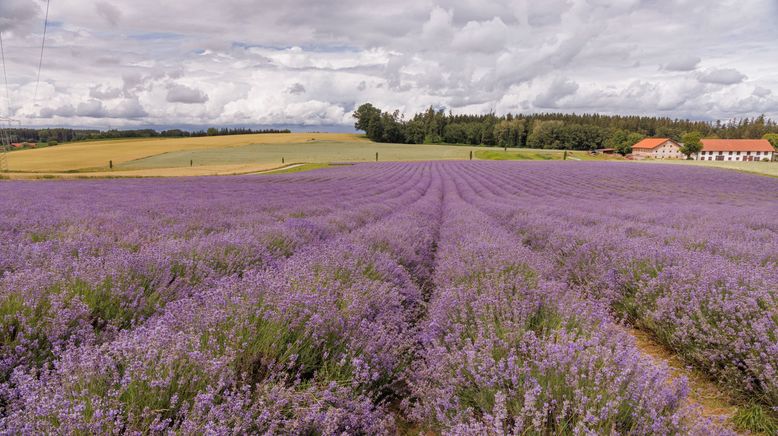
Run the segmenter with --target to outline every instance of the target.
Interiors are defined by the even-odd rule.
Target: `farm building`
[[[723,139],[702,139],[703,150],[694,157],[696,160],[723,161],[771,161],[775,152],[774,147],[766,140],[745,140]]]
[[[681,159],[685,157],[680,151],[680,144],[672,139],[666,138],[646,138],[632,146],[632,155],[634,159],[642,159],[646,158],[661,159]]]

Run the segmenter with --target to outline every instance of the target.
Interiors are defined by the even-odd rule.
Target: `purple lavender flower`
[[[557,433],[684,434],[728,433],[703,419],[686,403],[687,383],[639,352],[621,322],[649,331],[682,358],[718,379],[725,387],[774,409],[778,404],[778,253],[778,183],[771,179],[700,168],[606,164],[450,162],[365,164],[289,175],[253,177],[53,182],[4,182],[0,191],[0,399],[0,431],[7,433],[256,433],[389,434],[405,428],[451,434]]]

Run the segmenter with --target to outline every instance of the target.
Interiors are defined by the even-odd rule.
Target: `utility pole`
[[[21,125],[20,121],[5,117],[0,117],[0,172],[6,172],[9,170],[8,166],[7,153],[12,149],[11,124],[14,123]]]

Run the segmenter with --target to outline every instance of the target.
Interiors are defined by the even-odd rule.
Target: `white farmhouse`
[[[775,150],[773,146],[766,140],[746,140],[724,139],[702,139],[703,149],[693,157],[697,160],[718,161],[772,161]]]
[[[632,146],[632,154],[633,158],[638,160],[647,158],[660,159],[681,159],[685,157],[680,151],[680,144],[672,139],[666,138],[646,138]]]

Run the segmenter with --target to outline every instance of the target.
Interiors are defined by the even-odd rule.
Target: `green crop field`
[[[499,148],[490,148],[486,149],[480,148],[475,154],[475,158],[482,160],[561,160],[565,158],[565,150],[534,149],[524,148],[503,150]],[[619,155],[591,154],[585,151],[567,151],[567,158],[571,160],[617,160],[624,161],[624,158]]]
[[[285,163],[295,162],[300,163],[367,162],[375,161],[377,152],[379,161],[468,160],[470,151],[478,152],[482,147],[439,145],[394,144],[346,141],[316,141],[301,143],[279,144],[251,144],[237,147],[213,149],[188,150],[166,153],[123,163],[117,168],[131,170],[157,168],[171,168],[192,165],[230,165],[254,163],[259,164],[280,164],[283,157]]]
[[[472,150],[474,159],[483,160],[562,160],[565,152],[557,150],[511,149],[505,152],[502,148],[477,146],[425,144],[399,144],[345,141],[315,141],[315,142],[280,144],[253,144],[228,148],[189,150],[166,153],[126,162],[118,166],[119,169],[132,170],[181,167],[190,165],[199,166],[250,164],[269,164],[295,163],[370,162],[376,160],[376,152],[380,161],[467,160]],[[592,156],[585,152],[568,152],[568,158],[581,160],[604,159],[604,156]]]
[[[511,149],[510,151],[498,150],[478,150],[475,155],[478,159],[489,160],[559,160],[563,158],[563,152],[552,150],[529,150],[521,149],[517,150]]]

